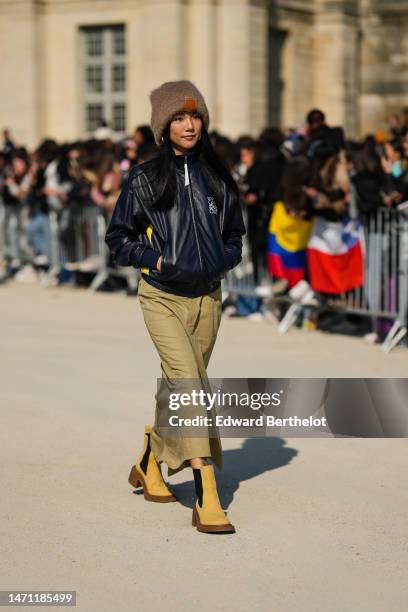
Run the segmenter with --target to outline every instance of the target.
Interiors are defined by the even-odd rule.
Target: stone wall
[[[39,35],[36,18],[36,3],[32,0],[0,0],[0,81],[1,85],[0,106],[0,114],[2,127],[10,127],[17,141],[32,143],[38,138],[40,128],[39,109],[39,93],[40,89],[39,72]]]
[[[315,85],[314,62],[314,3],[297,0],[291,0],[287,2],[279,1],[272,5],[270,13],[270,26],[286,34],[281,52],[281,77],[283,82],[281,123],[282,127],[289,128],[299,126],[304,119],[305,113],[314,103],[314,89]]]
[[[357,137],[359,130],[360,60],[360,40],[359,4],[358,0],[343,2],[336,0],[320,0],[317,6],[314,28],[314,105],[323,109],[327,114],[330,124],[344,126],[350,136]]]
[[[363,45],[362,50],[361,113],[362,123],[361,128],[363,133],[373,132],[387,127],[387,120],[388,116],[403,107],[408,107],[408,0],[390,0],[384,1],[370,0],[364,2],[362,16]]]
[[[79,138],[83,133],[82,75],[79,38],[80,26],[125,23],[127,40],[127,102],[128,130],[138,123],[150,121],[149,92],[164,80],[188,78],[194,81],[206,97],[211,115],[211,126],[232,137],[245,133],[256,135],[268,123],[268,116],[279,117],[282,127],[296,127],[303,121],[306,111],[315,106],[320,107],[326,112],[330,123],[344,125],[351,136],[385,127],[388,114],[408,105],[408,0],[0,0],[0,80],[2,87],[0,110],[3,125],[11,128],[17,141],[33,146],[44,136],[52,136],[61,140]],[[270,40],[276,33],[275,48]],[[271,52],[280,56],[271,58]]]

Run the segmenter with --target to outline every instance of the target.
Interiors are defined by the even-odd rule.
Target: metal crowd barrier
[[[336,305],[331,308],[347,313],[370,316],[375,324],[379,318],[389,319],[393,324],[381,347],[388,353],[407,333],[408,287],[408,215],[393,209],[383,208],[367,218],[364,227],[365,257],[365,281],[363,286],[337,297]],[[55,283],[62,269],[91,272],[95,274],[88,291],[95,292],[109,276],[118,276],[126,279],[129,289],[136,289],[140,275],[134,268],[128,267],[121,268],[110,265],[109,249],[105,243],[106,223],[102,210],[96,206],[66,208],[59,212],[51,211],[49,215],[49,257],[50,263],[47,275],[49,284]],[[223,279],[223,291],[231,294],[267,298],[277,302],[286,301],[291,306],[278,328],[284,333],[289,329],[306,306],[287,297],[274,296],[272,288],[273,281],[265,268],[259,270],[258,283],[255,285],[249,245],[245,235],[243,245],[242,262]],[[24,230],[19,211],[10,211],[0,202],[0,263],[4,269],[5,262],[22,257],[21,234]]]
[[[116,267],[109,264],[109,250],[104,241],[106,230],[106,222],[102,211],[97,205],[80,207],[74,205],[58,211],[49,211],[48,216],[48,223],[49,227],[47,251],[48,253],[49,265],[44,285],[56,284],[62,270],[86,272],[95,274],[88,291],[95,292],[109,276],[125,278],[128,288],[132,290],[137,289],[139,274],[135,269],[127,267]],[[0,262],[3,270],[15,260],[24,263],[32,263],[33,258],[30,254],[30,248],[21,249],[21,240],[25,232],[25,228],[19,216],[21,211],[15,212],[7,208],[0,201]]]
[[[0,265],[2,269],[2,278],[5,274],[8,261],[16,265],[21,259],[22,247],[20,237],[21,239],[21,221],[22,211],[21,207],[16,209],[8,208],[4,205],[2,199],[0,199]]]
[[[54,275],[59,274],[62,268],[70,271],[93,272],[95,276],[89,287],[89,291],[94,292],[111,276],[125,278],[129,289],[136,289],[138,284],[138,275],[136,270],[131,268],[109,266],[109,250],[104,240],[106,232],[106,222],[102,211],[97,205],[78,208],[74,210],[67,208],[62,210],[60,214],[50,212],[51,246],[51,256],[52,262],[50,274]]]
[[[340,310],[347,314],[358,314],[371,317],[374,324],[381,318],[391,320],[393,324],[382,345],[383,351],[388,352],[402,340],[407,333],[408,301],[408,215],[395,209],[382,208],[365,219],[364,226],[365,268],[365,281],[363,286],[336,297],[336,305],[330,306],[334,310]],[[290,307],[279,327],[284,334],[295,322],[305,306],[287,297],[273,296],[272,280],[265,268],[261,270],[258,285],[255,284],[249,259],[249,249],[245,238],[244,240],[243,260],[240,265],[229,273],[223,283],[223,291],[236,295],[267,297],[276,302],[285,301]]]

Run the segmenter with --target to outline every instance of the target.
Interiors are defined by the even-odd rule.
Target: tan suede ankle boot
[[[151,426],[146,424],[145,428],[143,449],[136,463],[132,468],[129,476],[128,481],[134,488],[143,487],[144,498],[148,501],[163,503],[178,501],[176,497],[168,488],[163,478],[160,467],[151,449],[150,444]]]
[[[234,533],[235,529],[226,516],[221,506],[218,495],[213,465],[208,464],[199,468],[194,468],[193,470],[197,500],[193,510],[192,525],[196,527],[198,531],[208,533]]]

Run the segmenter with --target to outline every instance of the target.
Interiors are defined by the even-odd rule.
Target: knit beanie
[[[152,108],[151,117],[151,126],[156,143],[159,145],[164,130],[167,124],[176,113],[183,111],[192,111],[197,110],[200,114],[207,130],[209,123],[209,113],[204,98],[201,93],[191,81],[185,80],[180,81],[166,82],[156,89],[151,92],[150,99]]]

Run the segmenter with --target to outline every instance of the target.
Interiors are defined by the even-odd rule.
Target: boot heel
[[[223,510],[218,496],[217,487],[213,466],[210,463],[199,468],[194,468],[193,471],[198,505],[195,505],[193,512],[192,525],[196,527],[199,532],[210,533],[235,533],[235,528],[229,521]],[[200,506],[200,512],[197,511]]]
[[[134,465],[131,469],[130,476],[129,474],[128,482],[135,488],[142,487],[142,483],[138,476]]]

